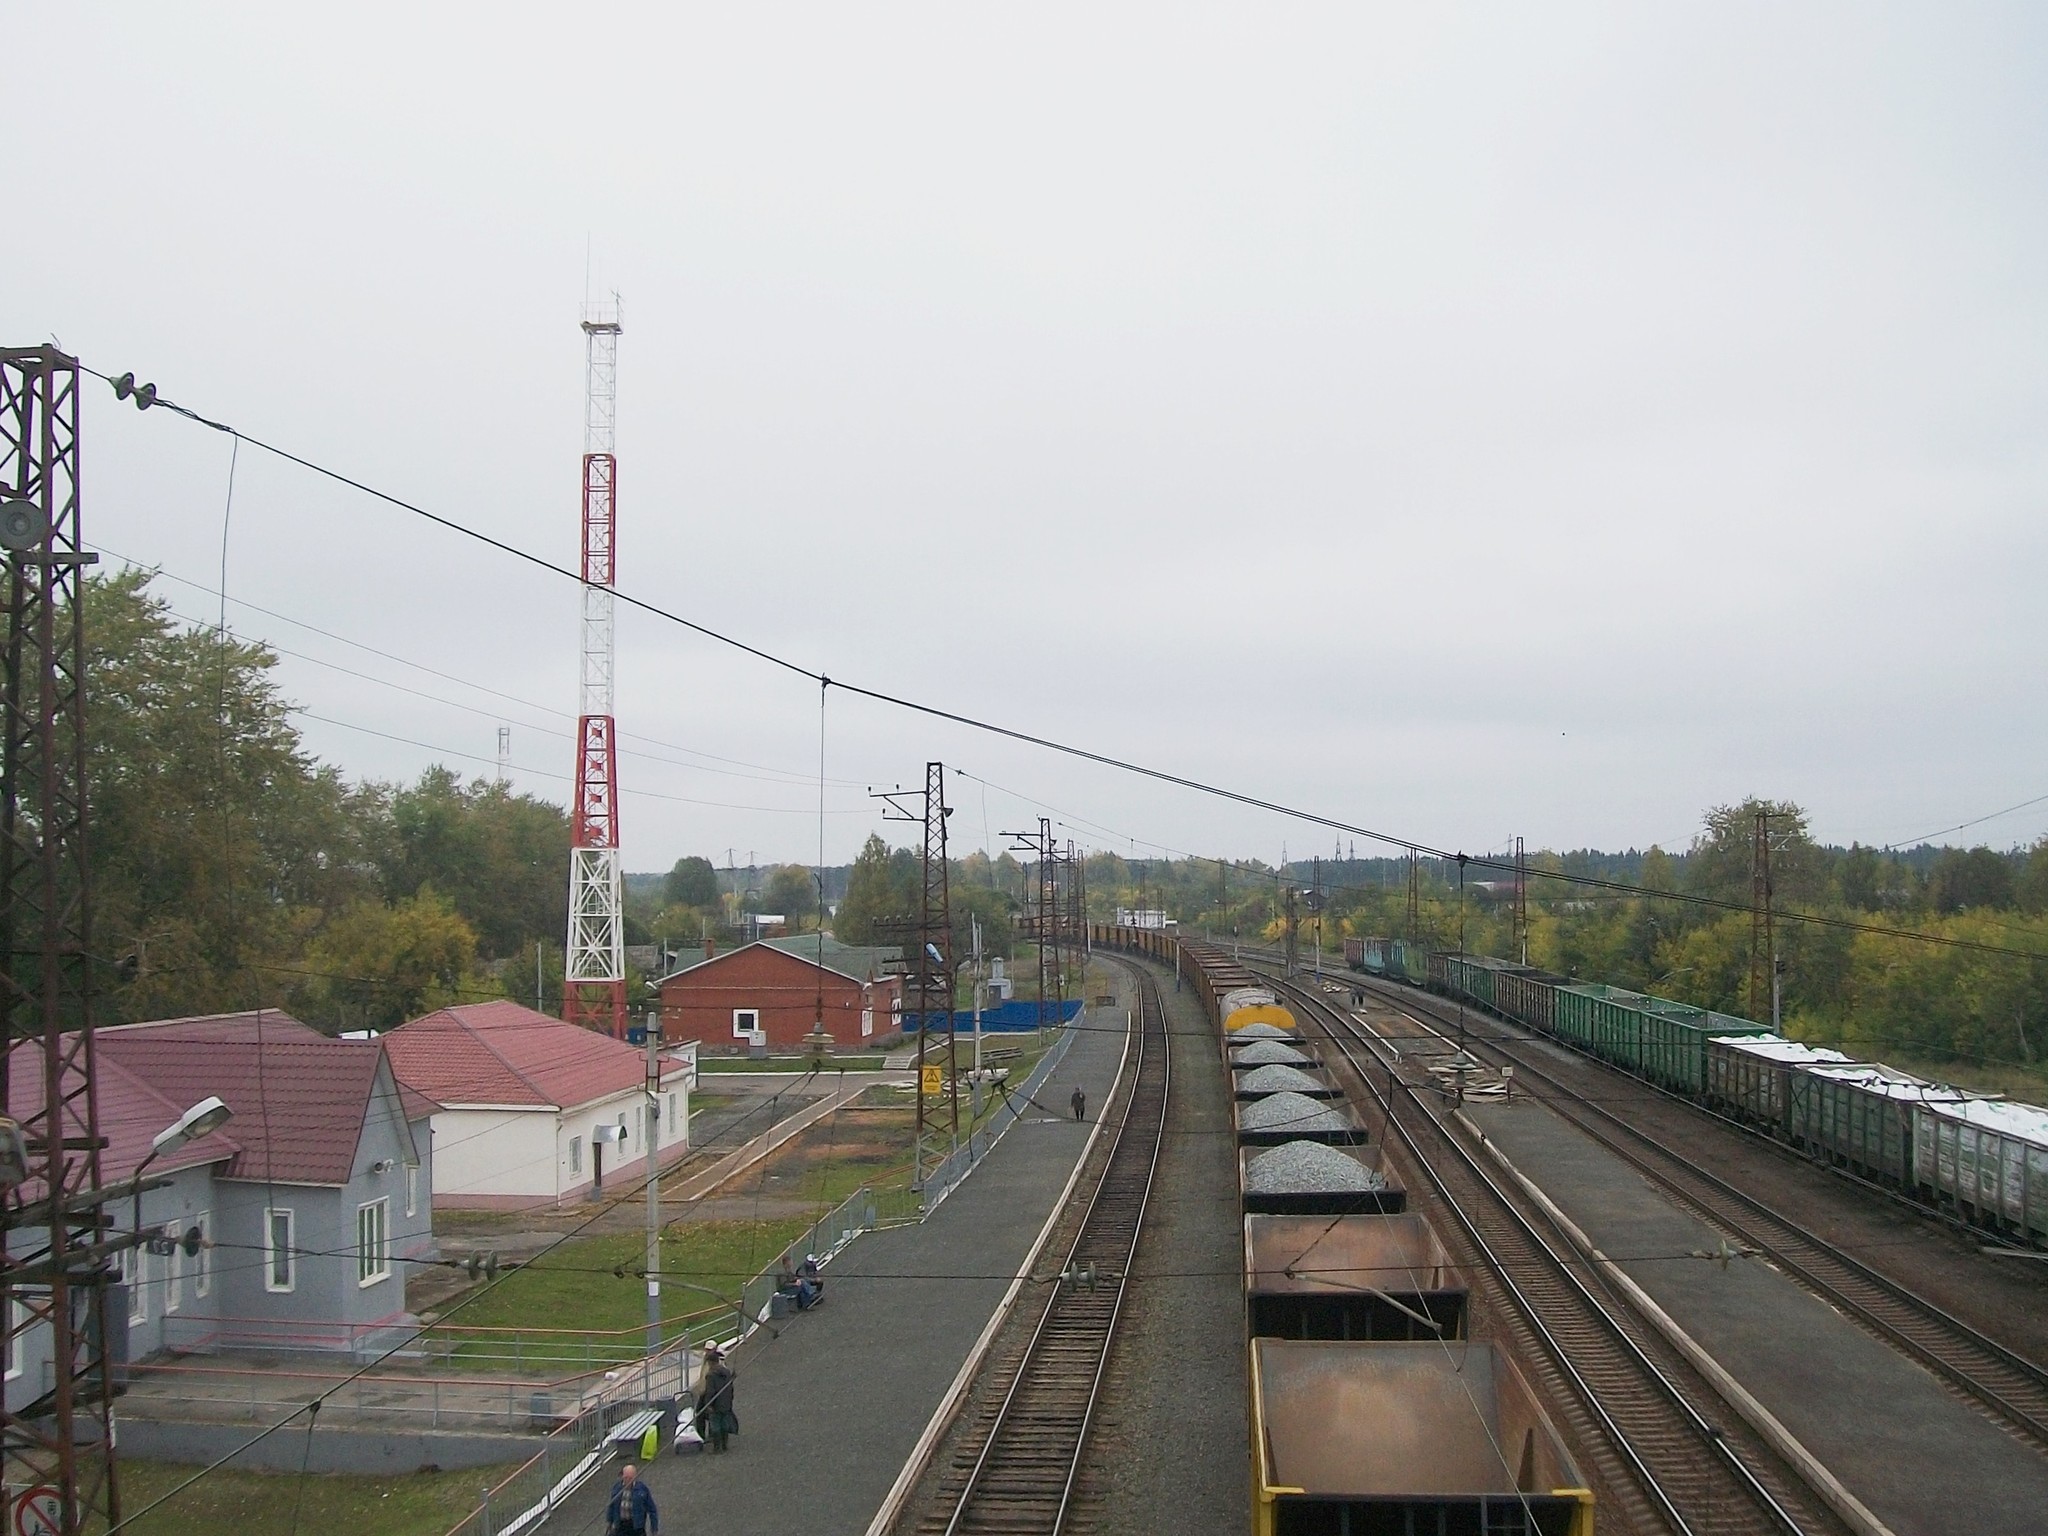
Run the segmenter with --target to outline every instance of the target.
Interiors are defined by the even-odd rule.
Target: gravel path
[[[1167,1137],[1134,1283],[1112,1357],[1094,1437],[1097,1448],[1081,1485],[1083,1526],[1107,1536],[1244,1532],[1250,1525],[1242,1224],[1236,1197],[1236,1157],[1229,1082],[1211,1027],[1191,985],[1176,996],[1170,968],[1156,968],[1171,1031],[1173,1086]]]

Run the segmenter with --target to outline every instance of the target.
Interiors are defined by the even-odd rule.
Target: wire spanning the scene
[[[1514,861],[1448,849],[1000,723],[900,695],[835,678],[621,589],[613,589],[617,601],[829,690],[835,687],[850,695],[1076,759],[1439,860],[1455,860],[1465,867],[1516,873]],[[531,566],[582,586],[586,583],[579,572],[214,419],[156,394],[153,404]],[[2048,953],[1812,913],[1787,910],[1778,914],[1778,920],[2039,961],[2048,960]],[[1675,892],[1587,875],[1545,870],[1537,872],[1542,879],[1730,912],[1750,912],[1750,904],[1689,892]],[[80,369],[111,384],[113,377],[81,362]]]

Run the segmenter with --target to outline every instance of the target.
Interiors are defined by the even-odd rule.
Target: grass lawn
[[[295,1474],[220,1470],[206,1477],[159,1510],[122,1528],[136,1536],[216,1536],[225,1531],[286,1532],[296,1527],[303,1532],[375,1532],[379,1536],[441,1536],[475,1508],[484,1487],[506,1476],[511,1466],[474,1468],[456,1472],[418,1472],[385,1476],[310,1474],[302,1480]],[[198,1468],[124,1460],[119,1467],[123,1506],[128,1512],[141,1509],[191,1476]]]
[[[636,1357],[643,1351],[646,1292],[637,1272],[645,1258],[645,1236],[635,1233],[569,1239],[505,1278],[450,1318],[451,1329],[498,1328],[517,1332],[478,1336],[460,1332],[450,1365],[479,1370],[558,1369],[562,1375],[593,1365]],[[664,1313],[669,1319],[721,1305],[717,1297],[736,1298],[741,1286],[811,1224],[804,1218],[782,1220],[705,1222],[669,1229],[662,1242],[662,1271],[678,1284],[664,1289]],[[612,1272],[623,1265],[624,1278]]]
[[[810,1058],[806,1056],[772,1056],[758,1059],[734,1056],[730,1057],[701,1057],[698,1063],[700,1074],[737,1073],[802,1073],[811,1070]],[[880,1071],[884,1064],[884,1056],[874,1053],[836,1054],[829,1059],[826,1076],[838,1070],[853,1071]]]

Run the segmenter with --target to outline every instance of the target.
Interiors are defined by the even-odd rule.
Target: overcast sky
[[[559,563],[576,558],[585,285],[621,291],[620,586],[813,669],[1444,847],[1683,845],[1706,805],[1756,793],[1799,800],[1823,837],[1890,843],[2047,794],[2048,10],[1858,4],[1363,7],[785,8],[38,6],[7,14],[10,229],[0,248],[0,340],[59,340],[89,363]],[[565,797],[575,699],[575,587],[244,447],[226,556],[231,622],[278,645],[311,749],[355,775],[408,779],[435,760],[487,774],[506,722],[519,787]],[[627,868],[662,868],[684,853],[809,862],[817,856],[817,687],[626,609],[618,627]],[[879,824],[865,785],[919,782],[928,757],[957,766],[955,849],[1048,813],[1086,845],[1271,857],[1332,849],[1328,832],[835,694],[826,715],[826,858],[841,861]],[[169,572],[160,586],[182,614],[213,616],[230,442],[160,411],[140,416],[94,385],[85,428],[88,539]],[[2004,845],[2048,832],[2048,801],[1958,835]]]

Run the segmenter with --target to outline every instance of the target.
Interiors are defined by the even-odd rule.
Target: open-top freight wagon
[[[1592,1536],[1593,1498],[1539,1398],[1502,1350],[1470,1336],[1470,1286],[1424,1217],[1405,1213],[1405,1193],[1390,1180],[1363,1118],[1339,1089],[1294,1017],[1223,951],[1184,942],[1177,958],[1160,953],[1156,933],[1102,927],[1092,935],[1097,945],[1148,954],[1191,974],[1231,1068],[1237,1110],[1251,1393],[1253,1531],[1259,1536],[1515,1531],[1526,1536]],[[1426,950],[1394,944],[1375,954],[1387,974],[1421,983],[1427,972]],[[1261,1014],[1270,1007],[1285,1015],[1285,1028]],[[1275,1074],[1271,1093],[1257,1074]]]

